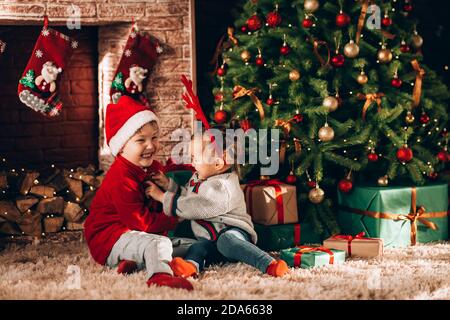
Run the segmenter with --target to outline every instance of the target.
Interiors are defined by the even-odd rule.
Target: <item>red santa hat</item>
[[[107,143],[110,148],[113,155],[116,156],[129,139],[135,134],[137,130],[147,123],[155,120],[158,124],[158,119],[155,113],[132,98],[124,95],[119,100],[116,104],[109,104],[106,109],[105,130]]]

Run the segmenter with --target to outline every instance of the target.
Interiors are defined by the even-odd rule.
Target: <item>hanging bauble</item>
[[[402,81],[396,74],[393,79],[391,81],[391,85],[396,88],[400,88],[402,84]]]
[[[243,129],[244,132],[247,132],[251,127],[252,129],[251,124],[251,123],[248,119],[244,119],[246,120],[243,120],[239,122],[239,126]]]
[[[344,101],[340,96],[338,92],[337,92],[335,96],[335,97],[338,101],[338,107],[341,107],[342,106]]]
[[[344,27],[350,23],[350,17],[345,13],[341,10],[339,14],[336,17],[336,25],[339,27]]]
[[[423,39],[415,30],[414,34],[411,39],[412,45],[417,49],[421,48],[423,44]]]
[[[368,78],[364,71],[360,71],[362,72],[359,74],[357,78],[357,82],[362,85],[367,83],[368,82]]]
[[[388,49],[384,46],[379,50],[377,56],[378,56],[378,60],[382,63],[388,63],[392,60],[393,56],[393,55],[390,49]]]
[[[408,111],[406,116],[405,117],[405,122],[409,124],[412,124],[415,120],[415,118],[413,114],[409,111]]]
[[[248,31],[248,27],[245,25],[243,25],[240,29],[242,33],[247,33]]]
[[[350,192],[352,190],[353,186],[353,182],[349,179],[345,178],[345,179],[340,180],[338,184],[338,188],[341,192],[346,193]]]
[[[405,145],[405,146],[397,150],[396,156],[399,161],[402,162],[408,162],[413,158],[413,154],[412,150]]]
[[[266,100],[266,104],[270,106],[274,105],[276,101],[275,100],[271,95],[270,95],[268,99]]]
[[[242,60],[246,62],[251,59],[251,54],[248,50],[244,50],[242,51],[240,56]]]
[[[382,20],[382,22],[381,20],[383,26],[386,27],[388,27],[392,25],[392,19],[386,14]]]
[[[344,55],[340,54],[337,54],[331,58],[331,64],[335,67],[342,67],[344,65],[345,61],[345,59]]]
[[[413,7],[409,0],[406,0],[404,6],[403,5],[403,10],[406,12],[411,12],[413,9]]]
[[[337,98],[332,96],[325,97],[322,103],[322,106],[326,108],[328,112],[333,112],[338,108],[339,104],[339,102]]]
[[[266,21],[268,25],[268,26],[273,28],[278,26],[281,24],[282,20],[281,15],[277,12],[279,11],[274,11],[269,13],[268,13],[266,17]]]
[[[255,59],[255,64],[258,66],[264,66],[264,62],[265,63],[263,58],[259,56]]]
[[[222,77],[226,74],[226,70],[225,66],[221,66],[221,67],[217,69],[217,75],[221,77]]]
[[[316,186],[316,182],[312,180],[308,180],[307,185],[309,188],[315,188]]]
[[[219,110],[215,112],[214,119],[217,124],[221,124],[225,122],[226,122],[227,116],[227,115],[226,111],[222,110]]]
[[[247,19],[247,26],[250,31],[255,31],[259,30],[262,26],[262,21],[260,17],[259,18],[256,14]]]
[[[220,102],[223,101],[224,95],[223,97],[223,92],[218,92],[214,97],[214,98],[216,102]]]
[[[306,17],[302,22],[302,26],[305,28],[310,28],[312,27],[314,23],[312,19],[308,17]]]
[[[430,172],[428,175],[429,178],[434,180],[438,178],[438,173],[437,173],[433,171],[434,172]]]
[[[289,184],[295,184],[297,180],[297,178],[292,171],[291,171],[289,175],[287,176],[286,181]]]
[[[377,182],[379,186],[384,187],[388,186],[389,180],[387,175],[380,177]]]
[[[325,196],[325,192],[320,187],[316,186],[316,187],[310,190],[308,196],[309,199],[312,203],[317,204],[321,203],[324,200]]]
[[[305,0],[304,5],[304,7],[305,11],[310,12],[316,12],[319,7],[319,1],[317,0]]]
[[[411,49],[410,48],[408,44],[403,40],[402,39],[400,47],[400,51],[403,53],[407,53],[410,52]]]
[[[285,56],[289,54],[290,52],[290,48],[285,42],[280,49],[280,54]]]
[[[372,152],[367,155],[368,161],[373,162],[377,162],[379,158],[379,156],[374,152]]]
[[[329,126],[327,122],[326,122],[324,126],[319,129],[318,134],[319,139],[324,142],[328,142],[334,139],[334,135],[335,135],[333,128]]]
[[[301,76],[299,71],[294,69],[295,70],[291,70],[289,74],[289,79],[292,81],[298,81],[300,79],[300,75]]]
[[[302,114],[296,114],[292,119],[294,122],[298,124],[299,123],[303,122],[304,117],[303,116]]]
[[[428,124],[430,120],[430,117],[424,112],[421,114],[420,121],[423,124]]]
[[[350,40],[344,47],[344,53],[346,57],[350,58],[354,58],[357,56],[358,56],[360,50],[358,45],[352,40]]]
[[[448,151],[443,150],[441,151],[437,154],[437,159],[442,162],[447,162],[448,160],[448,156],[449,156],[447,152]]]

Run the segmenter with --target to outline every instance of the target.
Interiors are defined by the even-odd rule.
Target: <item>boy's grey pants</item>
[[[171,238],[160,235],[137,231],[130,231],[123,234],[115,244],[112,249],[106,261],[106,265],[112,268],[116,267],[121,260],[131,260],[136,262],[139,270],[146,269],[149,278],[155,273],[166,273],[174,275],[168,263],[172,260],[172,256],[185,256],[188,248],[198,240],[186,238]]]

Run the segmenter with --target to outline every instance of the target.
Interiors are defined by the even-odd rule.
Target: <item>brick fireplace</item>
[[[55,164],[66,167],[83,166],[93,163],[105,171],[113,161],[104,140],[104,120],[105,108],[109,101],[109,89],[129,33],[133,17],[140,30],[158,39],[164,50],[152,72],[146,90],[151,102],[161,119],[161,140],[163,148],[158,155],[159,160],[166,160],[174,143],[170,141],[170,133],[176,128],[192,126],[193,115],[184,108],[180,98],[183,89],[178,77],[183,73],[195,78],[194,42],[193,35],[194,25],[193,0],[156,0],[144,1],[124,0],[116,1],[102,0],[46,1],[0,0],[0,31],[8,45],[7,50],[0,60],[0,78],[2,85],[0,92],[0,155],[17,165],[32,166]],[[47,119],[21,104],[17,96],[17,84],[43,23],[43,15],[49,16],[51,26],[80,41],[80,49],[75,52],[62,79],[60,89],[64,105],[62,114],[57,119]],[[80,8],[81,29],[69,31],[65,25],[69,16],[68,8],[73,4]]]

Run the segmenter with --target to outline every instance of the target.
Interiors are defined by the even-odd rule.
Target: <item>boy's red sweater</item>
[[[123,233],[132,230],[163,234],[174,229],[178,221],[176,217],[167,217],[162,211],[161,205],[153,199],[146,199],[144,191],[145,187],[144,182],[151,172],[165,171],[163,166],[155,160],[146,171],[118,155],[106,175],[92,202],[89,215],[86,220],[84,234],[91,254],[95,261],[104,265],[114,245]]]

